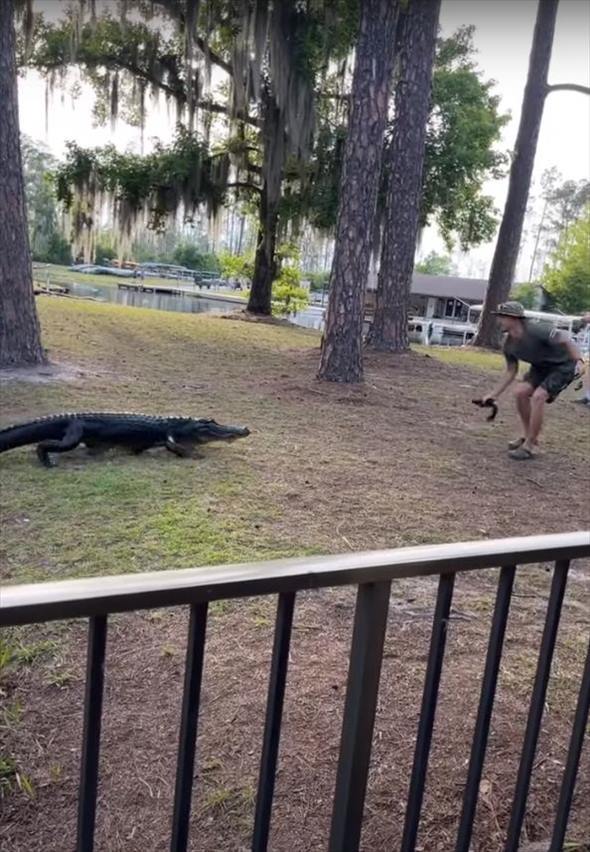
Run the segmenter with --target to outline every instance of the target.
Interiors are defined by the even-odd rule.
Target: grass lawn
[[[61,410],[183,412],[249,426],[252,436],[230,445],[209,445],[200,460],[181,460],[157,449],[137,458],[119,450],[93,458],[80,449],[60,457],[57,469],[44,470],[29,447],[0,456],[2,530],[0,576],[7,583],[173,568],[292,555],[589,528],[586,469],[590,448],[588,412],[573,404],[571,389],[549,410],[542,457],[521,466],[507,459],[505,444],[518,427],[508,398],[493,425],[469,401],[490,390],[502,361],[495,354],[428,347],[401,357],[367,354],[365,385],[346,387],[316,382],[319,334],[278,324],[178,314],[43,297],[38,302],[52,368],[3,379],[1,425]],[[15,852],[59,851],[73,844],[86,626],[69,623],[14,630],[4,640],[5,655],[0,697],[2,843]],[[169,822],[187,613],[164,610],[111,618],[97,848],[130,851],[165,848]],[[261,599],[214,606],[208,640],[193,831],[200,848],[233,851],[249,844],[275,602]],[[354,604],[353,590],[329,590],[302,596],[297,606],[271,848],[304,852],[325,847]],[[436,585],[433,580],[397,582],[393,591],[362,848],[384,850],[399,846],[401,805],[406,793]],[[498,573],[492,571],[461,577],[457,582],[420,842],[426,852],[451,849]],[[518,573],[474,843],[476,852],[500,850],[508,815],[550,579],[541,565]],[[590,585],[587,564],[572,570],[527,816],[526,840],[547,840],[590,628]],[[590,837],[590,751],[585,748],[570,830],[571,841]]]

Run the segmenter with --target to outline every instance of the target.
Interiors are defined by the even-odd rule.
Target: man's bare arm
[[[512,363],[512,362],[508,364],[502,381],[491,393],[484,397],[483,401],[494,399],[498,399],[513,382],[516,378],[518,371],[518,362]]]
[[[581,352],[577,345],[573,342],[569,336],[562,332],[558,332],[556,336],[557,340],[563,345],[573,361],[578,362],[583,362],[583,357]]]

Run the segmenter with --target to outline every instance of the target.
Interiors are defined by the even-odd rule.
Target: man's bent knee
[[[531,399],[532,404],[538,405],[542,405],[548,401],[549,397],[549,392],[542,387],[539,387],[534,390]]]
[[[526,382],[521,382],[515,387],[514,394],[517,399],[529,398],[534,395],[535,390],[532,385],[531,385]]]

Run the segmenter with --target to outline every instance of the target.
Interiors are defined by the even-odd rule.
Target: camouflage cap
[[[519,318],[524,319],[525,315],[524,309],[522,304],[516,301],[509,301],[499,304],[496,310],[492,312],[494,315]]]

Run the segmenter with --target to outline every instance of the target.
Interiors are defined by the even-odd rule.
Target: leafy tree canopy
[[[109,203],[111,216],[116,229],[129,239],[139,226],[161,230],[180,208],[188,220],[199,205],[206,205],[214,216],[224,199],[229,169],[229,156],[224,152],[210,154],[207,147],[193,134],[179,127],[174,143],[169,146],[157,145],[152,153],[146,156],[119,153],[113,146],[91,149],[82,149],[74,143],[69,143],[66,160],[56,171],[57,196],[71,212],[73,226],[72,235],[76,256],[80,250],[87,256],[88,245],[84,242],[93,237],[95,223],[99,218],[104,205]]]
[[[92,203],[114,195],[113,210],[126,235],[133,219],[160,228],[175,207],[187,211],[204,202],[213,215],[230,187],[258,206],[265,144],[261,128],[262,116],[257,91],[266,74],[276,89],[276,98],[291,111],[285,120],[289,142],[283,172],[279,220],[283,236],[305,220],[323,231],[333,230],[336,220],[347,114],[346,61],[355,37],[358,10],[356,0],[280,4],[266,44],[258,43],[262,34],[248,35],[253,24],[244,18],[246,4],[235,2],[200,4],[200,18],[194,25],[195,72],[188,73],[183,5],[171,1],[152,4],[127,2],[134,15],[123,21],[105,11],[94,20],[82,20],[72,12],[53,25],[37,17],[27,63],[46,74],[50,85],[65,81],[66,72],[74,63],[97,92],[96,113],[100,120],[114,119],[122,112],[127,120],[143,123],[148,97],[162,95],[174,102],[187,127],[170,147],[159,146],[143,163],[139,157],[117,154],[113,149],[86,152],[72,145],[65,170],[60,170],[60,195],[70,206],[77,197],[72,218],[76,240],[85,239],[97,212]],[[466,27],[438,43],[431,118],[428,130],[421,226],[436,221],[449,247],[456,238],[464,249],[490,238],[497,221],[491,199],[481,193],[484,180],[499,175],[505,158],[493,149],[506,118],[499,113],[498,99],[491,94],[492,82],[483,81],[474,61],[473,29]],[[214,96],[207,86],[207,66],[222,68],[228,80]],[[216,158],[210,150],[209,134],[214,116],[224,119]],[[305,135],[314,123],[308,105],[315,100],[316,130],[312,151],[307,153]],[[200,108],[199,133],[191,134],[189,117]],[[285,32],[290,30],[289,56],[279,61]],[[152,7],[169,15],[171,23],[150,16]]]
[[[583,216],[571,226],[568,232],[563,234],[556,249],[544,271],[542,282],[544,287],[554,300],[557,307],[567,313],[575,314],[590,310],[590,207],[587,207]]]
[[[287,156],[298,181],[304,176],[299,164],[308,155],[314,127],[315,104],[320,92],[336,90],[345,76],[345,61],[353,43],[357,21],[357,0],[335,0],[329,4],[316,0],[287,0],[281,4],[232,2],[184,3],[168,0],[152,3],[127,0],[123,17],[112,15],[106,5],[99,16],[86,16],[74,4],[56,24],[47,22],[37,14],[28,52],[22,47],[21,62],[44,73],[50,86],[67,84],[69,69],[75,66],[96,92],[95,114],[100,123],[122,115],[126,120],[143,125],[150,98],[164,97],[177,106],[177,120],[185,125],[172,148],[159,147],[143,166],[138,157],[118,155],[113,149],[86,152],[72,145],[66,168],[60,171],[60,191],[67,205],[79,207],[72,217],[77,240],[96,218],[89,209],[89,194],[116,197],[115,214],[128,231],[133,216],[150,211],[143,219],[158,228],[176,203],[185,210],[204,201],[213,214],[228,183],[230,161],[232,165],[231,187],[260,207],[260,193],[274,193],[280,187]],[[217,115],[224,119],[216,134],[219,150],[209,153],[212,123]],[[265,115],[277,110],[278,122],[271,135],[263,133]],[[223,80],[213,93],[210,81],[212,65],[221,71]],[[185,154],[187,170],[197,166],[197,177],[191,182],[178,157]],[[197,17],[188,21],[188,9],[199,8]],[[270,93],[272,108],[264,110]],[[167,189],[159,178],[166,177]]]
[[[538,285],[530,282],[523,282],[515,286],[510,294],[511,298],[521,303],[525,309],[534,310],[536,307],[539,299],[540,289]]]
[[[435,252],[430,252],[424,259],[415,265],[416,272],[424,274],[435,275],[452,275],[452,261],[450,256],[438,254]]]
[[[490,239],[498,222],[492,199],[481,192],[484,180],[502,177],[507,157],[494,148],[509,117],[501,113],[499,98],[491,93],[495,81],[484,81],[474,62],[473,27],[461,27],[451,38],[439,40],[433,79],[433,104],[427,132],[424,185],[421,212],[422,228],[435,220],[449,248],[456,236],[463,250]]]
[[[70,263],[71,259],[69,244],[62,235],[59,225],[58,206],[54,182],[52,178],[52,171],[56,166],[57,161],[50,153],[46,146],[23,135],[21,139],[21,147],[23,166],[30,248],[33,259],[40,262]]]
[[[500,112],[499,98],[491,93],[495,82],[483,80],[474,63],[473,27],[462,27],[450,38],[438,40],[433,85],[433,102],[427,134],[420,223],[422,228],[435,221],[449,249],[457,239],[463,250],[491,239],[497,223],[497,214],[491,198],[482,193],[484,181],[502,176],[507,157],[494,148],[509,117]],[[307,167],[307,180],[284,193],[283,215],[293,218],[306,218],[320,229],[330,230],[334,228],[337,214],[343,149],[346,134],[345,117],[341,112],[339,124],[332,99],[327,99],[320,113],[320,126],[315,147]],[[386,175],[384,173],[380,207],[383,208]]]

